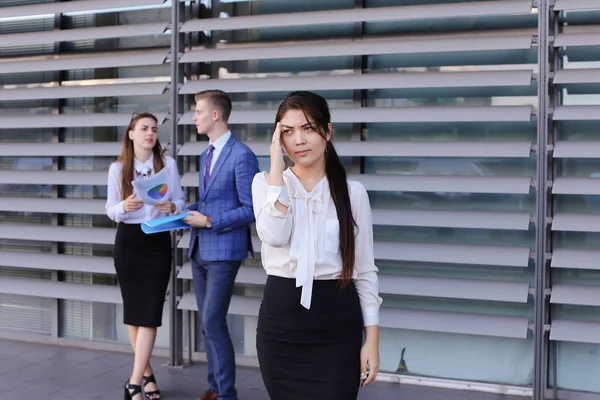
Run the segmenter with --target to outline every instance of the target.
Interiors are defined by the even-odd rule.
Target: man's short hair
[[[232,107],[232,103],[230,98],[227,93],[220,90],[206,90],[200,92],[195,95],[195,101],[198,102],[199,100],[206,99],[214,107],[220,112],[221,118],[224,122],[228,122],[231,113]]]

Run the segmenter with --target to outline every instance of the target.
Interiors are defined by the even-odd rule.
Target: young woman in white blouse
[[[378,317],[381,300],[378,294],[378,270],[374,263],[371,212],[368,196],[363,184],[349,180],[331,141],[333,129],[326,99],[311,92],[293,92],[281,103],[276,116],[275,129],[270,150],[271,162],[270,171],[256,174],[253,184],[253,202],[258,234],[262,241],[261,256],[268,277],[260,310],[257,331],[257,350],[261,373],[271,400],[298,400],[302,399],[345,400],[356,399],[361,381],[363,387],[375,379],[379,366],[379,340]],[[284,151],[293,163],[293,167],[285,170]]]
[[[114,249],[114,263],[123,301],[124,322],[127,326],[129,339],[134,351],[134,364],[132,373],[125,385],[125,399],[142,400],[142,395],[148,399],[161,399],[150,363],[150,359],[155,341],[157,327],[161,326],[163,306],[171,269],[172,251],[170,234],[166,232],[149,235],[143,233],[140,226],[142,222],[161,217],[185,208],[185,196],[181,187],[178,169],[174,159],[164,155],[157,134],[157,118],[151,113],[141,113],[133,117],[124,136],[122,153],[118,160],[110,166],[108,180],[108,192],[106,206],[106,212],[109,218],[118,223]],[[173,189],[170,199],[159,202],[153,205],[148,205],[138,198],[133,189],[132,181],[147,178],[165,168],[168,172],[169,182]]]

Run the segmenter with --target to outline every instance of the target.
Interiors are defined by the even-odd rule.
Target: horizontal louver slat
[[[264,92],[304,90],[322,91],[327,90],[372,89],[446,88],[526,86],[531,85],[533,70],[516,70],[514,71],[479,71],[399,73],[379,73],[359,75],[294,76],[287,77],[190,80],[181,87],[180,94],[194,94],[200,91],[218,89],[231,93]]]
[[[82,214],[104,215],[106,200],[84,199],[43,198],[38,198],[0,197],[0,211],[35,213],[35,212],[44,213]]]
[[[23,46],[36,44],[58,42],[82,40],[93,40],[113,38],[133,37],[151,35],[158,35],[164,33],[169,24],[161,21],[160,23],[138,24],[89,28],[35,32],[0,35],[0,46]]]
[[[23,17],[36,15],[91,11],[97,11],[109,9],[118,9],[128,7],[154,5],[163,4],[165,0],[87,0],[83,1],[55,2],[52,3],[9,7],[0,7],[0,18],[6,18]]]
[[[114,244],[116,230],[112,228],[102,228],[51,226],[15,225],[14,224],[0,224],[0,239],[39,241],[48,241],[84,243],[97,244]]]
[[[420,19],[464,17],[473,17],[527,14],[531,12],[531,2],[526,0],[514,0],[512,1],[476,2],[464,3],[423,5],[417,6],[382,7],[348,10],[320,11],[296,13],[280,13],[268,15],[260,15],[192,20],[185,23],[181,28],[182,32],[249,29],[273,27],[306,26],[324,24],[363,22],[404,21]]]
[[[351,42],[345,41],[319,42],[308,44],[294,44],[294,51],[289,51],[289,44],[275,44],[268,46],[229,46],[215,49],[193,50],[187,52],[179,59],[183,63],[251,60],[262,59],[281,59],[311,57],[359,56],[386,54],[405,54],[451,52],[514,50],[518,49],[530,49],[532,45],[533,35],[503,35],[483,37],[469,35],[468,37],[460,37],[424,38],[409,40],[398,40],[397,38],[381,40],[371,39]]]
[[[516,142],[432,142],[400,141],[365,141],[361,142],[335,141],[336,152],[341,156],[388,157],[482,157],[529,158],[531,151],[532,141]],[[199,156],[207,147],[207,142],[186,142],[177,155],[184,156]],[[245,142],[257,156],[269,156],[269,142]]]
[[[522,177],[508,178],[492,176],[487,177],[475,176],[441,176],[419,175],[375,175],[371,174],[357,175],[350,174],[349,179],[361,182],[368,191],[397,191],[420,192],[434,192],[442,194],[453,193],[494,193],[517,194],[529,194],[532,178]],[[199,183],[198,173],[185,173],[181,180],[182,185],[188,187],[198,187]],[[3,175],[0,171],[0,180]]]
[[[551,326],[550,337],[551,340],[585,343],[600,343],[600,322],[592,322],[574,321],[558,319],[553,321]]]
[[[85,85],[77,86],[41,87],[36,88],[0,89],[0,101],[36,100],[49,99],[60,99],[89,97],[138,96],[159,95],[165,92],[168,84],[161,82],[155,83],[118,84]]]
[[[48,128],[87,127],[100,127],[127,126],[131,120],[133,114],[129,113],[91,113],[87,114],[68,114],[46,115],[0,115],[0,129],[18,128],[21,129],[34,129],[42,126]],[[156,114],[159,124],[164,123],[166,116],[163,112]]]
[[[115,274],[113,257],[90,256],[68,255],[61,254],[0,251],[0,265],[9,267],[39,270],[39,269],[75,272],[81,272],[93,274]]]
[[[119,288],[115,286],[101,285],[83,284],[68,282],[61,282],[30,279],[0,277],[0,293],[8,294],[23,295],[71,300],[78,300],[118,304],[122,303],[121,295]]]
[[[142,66],[160,65],[165,63],[168,54],[168,50],[158,50],[156,51],[124,51],[101,55],[93,55],[62,57],[53,59],[39,60],[7,61],[0,62],[0,74],[53,71],[80,69],[108,68],[115,67]]]

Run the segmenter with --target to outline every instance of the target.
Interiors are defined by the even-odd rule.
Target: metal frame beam
[[[552,163],[551,150],[553,141],[552,104],[550,96],[551,88],[551,81],[554,65],[551,61],[553,56],[553,51],[550,35],[553,18],[552,0],[538,0],[538,63],[539,67],[538,80],[538,115],[537,138],[538,145],[537,158],[536,203],[536,242],[535,265],[534,312],[534,323],[533,327],[534,349],[533,400],[544,400],[547,386],[548,366],[548,338],[549,308],[548,299],[551,241],[551,233],[549,223],[551,212],[549,205],[551,201],[550,179],[552,175],[549,169]]]
[[[179,58],[184,51],[185,41],[184,35],[180,30],[185,20],[185,3],[178,1],[173,1],[171,12],[171,54],[170,58],[171,80],[170,90],[171,100],[170,116],[169,120],[171,134],[169,152],[171,157],[177,159],[177,149],[182,129],[177,122],[183,114],[183,100],[179,90],[183,83],[184,75],[183,65],[179,63]],[[173,252],[173,257],[170,284],[169,299],[170,314],[169,338],[169,355],[168,366],[183,366],[183,312],[177,308],[177,304],[182,292],[182,282],[177,279],[178,255],[180,251],[177,247],[177,232],[172,232],[171,237]]]

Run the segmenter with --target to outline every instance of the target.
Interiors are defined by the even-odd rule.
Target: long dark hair
[[[154,120],[158,125],[158,120],[156,116],[150,113],[145,112],[143,113],[135,114],[132,118],[123,137],[123,145],[121,154],[118,159],[123,165],[122,171],[121,190],[121,200],[124,200],[133,193],[133,189],[132,182],[134,178],[134,147],[133,142],[129,137],[129,131],[134,130],[138,121],[145,118],[149,118]],[[164,168],[163,150],[158,137],[153,148],[153,165],[155,173],[157,173]]]
[[[297,91],[289,94],[280,105],[276,115],[275,126],[289,110],[299,110],[303,112],[308,121],[314,124],[313,128],[326,140],[325,161],[325,170],[329,185],[331,195],[336,208],[340,227],[340,233],[339,238],[342,261],[341,285],[344,286],[352,280],[355,261],[355,231],[356,223],[353,217],[347,181],[347,174],[331,140],[327,140],[329,133],[329,126],[331,119],[328,104],[324,98],[314,93],[307,91]]]

